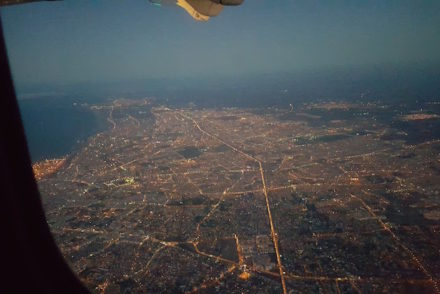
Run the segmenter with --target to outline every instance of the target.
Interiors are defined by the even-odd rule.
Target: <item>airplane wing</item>
[[[216,16],[220,14],[224,6],[237,6],[242,4],[245,0],[148,0],[152,3],[157,6],[168,5],[176,5],[182,8],[190,15],[196,20],[201,21],[207,21],[212,17]],[[33,2],[48,1],[61,1],[59,0],[0,0],[0,6],[29,3]]]
[[[22,4],[34,2],[47,1],[60,1],[58,0],[0,0],[0,6],[5,6],[9,5]]]
[[[245,0],[150,0],[150,2],[154,4],[159,6],[164,5],[174,4],[182,8],[191,16],[196,20],[201,21],[207,21],[212,17],[216,16],[220,14],[224,6],[234,6],[241,5]]]
[[[187,0],[177,0],[176,4],[181,7],[196,20],[201,21],[207,21],[210,17],[217,16],[222,11],[223,7],[221,4],[218,4],[211,1]]]

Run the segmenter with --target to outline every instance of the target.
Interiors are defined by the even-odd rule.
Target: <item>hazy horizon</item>
[[[231,79],[264,75],[323,73],[347,69],[374,69],[380,73],[403,67],[425,75],[430,79],[438,76],[422,68],[439,68],[440,60],[440,1],[385,1],[373,0],[361,2],[337,1],[322,4],[315,1],[285,1],[277,3],[266,1],[246,1],[242,6],[225,8],[221,14],[205,23],[196,22],[181,9],[174,7],[154,7],[146,1],[73,1],[47,2],[6,7],[1,9],[3,24],[15,85],[19,94],[33,85],[47,85],[53,87],[71,85],[117,83],[145,80],[172,80]]]

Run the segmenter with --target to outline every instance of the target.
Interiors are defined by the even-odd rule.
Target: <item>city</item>
[[[408,109],[406,105],[388,105],[380,102],[374,103],[319,102],[287,106],[283,108],[208,108],[163,106],[150,100],[119,99],[105,104],[92,106],[91,110],[108,120],[109,129],[90,138],[79,150],[64,158],[38,163],[34,166],[48,222],[59,247],[68,263],[92,292],[253,293],[440,293],[440,201],[440,175],[439,104],[434,102],[426,104],[423,110]]]

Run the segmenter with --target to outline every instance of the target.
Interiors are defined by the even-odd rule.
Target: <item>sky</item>
[[[206,22],[195,22],[183,9],[176,7],[155,7],[146,0],[122,1],[118,0],[74,0],[20,5],[1,8],[1,14],[14,81],[17,87],[32,84],[58,84],[65,85],[86,82],[108,82],[134,79],[199,77],[208,76],[237,77],[263,73],[282,72],[298,72],[311,70],[378,65],[422,64],[440,64],[440,1],[388,0],[331,0],[327,1],[311,0],[246,0],[242,6],[225,8],[220,15]]]

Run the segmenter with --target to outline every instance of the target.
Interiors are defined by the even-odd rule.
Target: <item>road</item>
[[[196,120],[181,112],[179,114],[184,118],[191,121],[199,131],[208,136],[215,139],[221,143],[227,146],[234,151],[258,163],[261,178],[263,187],[263,191],[265,198],[267,211],[271,233],[272,243],[273,241],[274,249],[276,254],[277,264],[279,271],[280,279],[284,294],[287,294],[287,290],[285,281],[284,272],[279,251],[278,240],[278,235],[275,229],[273,222],[268,195],[268,190],[266,184],[263,166],[261,161],[257,158],[239,149],[225,141],[221,138],[203,129]]]

